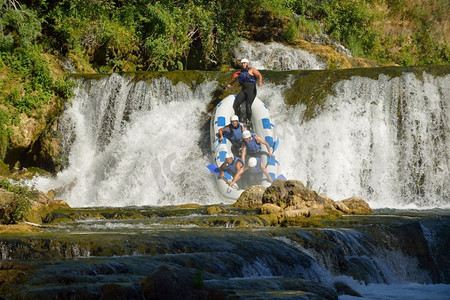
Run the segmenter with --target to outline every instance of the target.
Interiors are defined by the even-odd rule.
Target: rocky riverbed
[[[86,208],[60,207],[47,211],[40,226],[27,225],[39,231],[3,232],[0,236],[0,295],[7,299],[150,299],[287,299],[337,299],[344,295],[359,296],[354,283],[371,284],[389,284],[401,282],[424,284],[448,284],[450,280],[448,250],[450,243],[450,212],[442,210],[430,211],[412,211],[376,210],[367,215],[336,213],[325,215],[305,214],[298,196],[307,192],[321,201],[322,197],[292,181],[273,184],[265,198],[288,191],[283,198],[292,200],[290,209],[280,202],[270,205],[279,207],[269,214],[255,199],[256,206],[243,208],[243,200],[234,205],[201,206],[196,204],[160,207]],[[286,211],[296,211],[292,216]]]

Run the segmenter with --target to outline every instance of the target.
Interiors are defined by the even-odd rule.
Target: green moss
[[[23,169],[19,171],[15,172],[10,175],[10,178],[17,181],[24,179],[31,179],[35,176],[37,175],[42,176],[48,176],[52,175],[48,172],[39,168],[35,167],[31,167],[29,168]]]
[[[414,75],[422,81],[424,72],[436,76],[444,76],[450,74],[450,65],[442,66],[416,67],[390,67],[368,68],[359,68],[340,70],[336,70],[298,71],[293,74],[294,78],[294,82],[289,90],[285,94],[286,103],[292,105],[299,103],[306,105],[306,119],[310,119],[314,117],[317,109],[322,107],[326,100],[328,95],[335,95],[334,85],[343,80],[348,80],[355,76],[364,77],[376,80],[382,75],[386,75],[392,78],[399,77],[406,72],[416,74]]]
[[[9,175],[10,173],[9,166],[2,161],[0,159],[0,177],[3,176],[5,177]]]

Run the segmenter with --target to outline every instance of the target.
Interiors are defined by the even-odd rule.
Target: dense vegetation
[[[326,0],[262,0],[244,1],[216,0],[212,1],[200,0],[179,1],[175,0],[59,0],[55,1],[39,0],[0,0],[0,159],[4,159],[10,140],[11,128],[18,124],[22,115],[31,118],[41,118],[49,103],[60,105],[70,97],[72,84],[64,76],[61,65],[68,59],[77,71],[106,73],[115,71],[199,69],[206,70],[216,70],[233,63],[232,50],[240,38],[281,41],[291,43],[325,33],[351,50],[354,56],[407,65],[448,64],[450,56],[449,35],[449,5],[447,0]],[[257,33],[265,30],[263,35]]]
[[[14,224],[24,220],[25,217],[31,208],[31,200],[30,200],[33,196],[33,190],[25,186],[18,184],[12,184],[7,180],[3,178],[0,178],[0,188],[6,190],[12,194],[13,201],[7,201],[0,203],[0,224]]]

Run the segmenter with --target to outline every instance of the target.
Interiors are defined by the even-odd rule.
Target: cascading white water
[[[450,106],[450,76],[436,78],[427,74],[423,74],[423,82],[411,73],[404,73],[401,77],[391,78],[382,75],[376,80],[358,77],[339,82],[335,87],[335,95],[329,95],[323,108],[314,119],[304,121],[304,108],[301,104],[288,109],[282,104],[281,92],[276,92],[277,88],[265,86],[259,94],[263,101],[268,102],[281,140],[280,153],[283,170],[288,178],[298,179],[308,184],[317,191],[337,200],[355,196],[366,199],[373,208],[387,207],[396,208],[426,208],[435,207],[448,208],[450,204]]]
[[[326,69],[327,67],[326,63],[313,54],[304,50],[285,47],[284,45],[274,42],[267,45],[257,42],[242,41],[234,51],[234,56],[238,59],[246,58],[250,60],[250,66],[261,70],[265,69],[272,70],[293,70],[308,69],[315,70]]]
[[[55,180],[40,178],[37,182],[37,187],[43,190],[63,188],[62,198],[73,206],[117,206],[140,205],[166,205],[192,202],[208,203],[217,196],[210,174],[205,167],[209,160],[201,151],[198,145],[201,134],[198,125],[210,97],[203,92],[213,89],[207,85],[216,86],[211,82],[197,87],[195,93],[182,83],[174,85],[167,78],[155,79],[149,85],[145,81],[133,82],[131,78],[112,75],[99,80],[88,80],[75,91],[76,97],[72,101],[73,105],[66,110],[62,119],[63,135],[72,136],[68,168],[58,174]]]
[[[356,196],[367,200],[372,207],[410,208],[449,207],[450,199],[450,129],[450,76],[436,77],[424,74],[421,81],[411,73],[394,78],[382,75],[376,80],[358,77],[339,82],[335,87],[334,95],[329,95],[323,107],[312,120],[304,120],[305,107],[301,104],[291,107],[285,106],[283,95],[286,85],[277,86],[268,83],[258,89],[258,97],[268,106],[281,141],[277,156],[281,163],[281,170],[288,179],[297,179],[335,200]],[[135,82],[131,78],[112,75],[99,80],[86,80],[76,91],[76,97],[61,119],[64,140],[70,150],[69,166],[54,179],[38,178],[36,187],[42,190],[64,188],[62,197],[72,206],[168,205],[193,202],[208,204],[222,202],[215,189],[213,178],[204,166],[210,163],[207,151],[200,146],[210,135],[201,131],[200,125],[209,117],[204,113],[217,83],[207,81],[193,90],[181,83],[174,85],[166,78]]]

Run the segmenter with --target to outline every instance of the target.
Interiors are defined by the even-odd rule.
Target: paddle
[[[218,175],[220,175],[220,171],[218,167],[214,164],[210,164],[206,166],[210,171],[212,173]]]
[[[216,175],[220,175],[220,171],[218,167],[217,166],[213,164],[210,164],[206,166],[210,171],[212,173]],[[235,189],[239,189],[238,188],[237,184],[233,184],[231,187]],[[232,180],[229,178],[222,178],[226,183],[227,181],[227,179],[228,179]],[[232,176],[230,175],[225,172],[225,176],[227,177],[227,174],[230,178]]]

